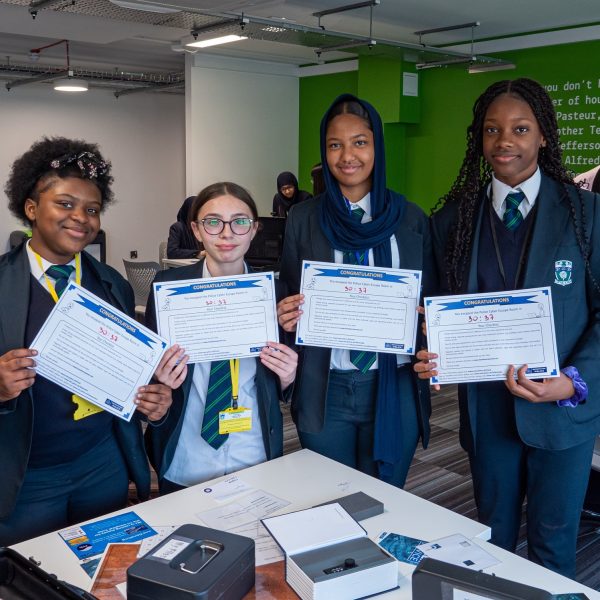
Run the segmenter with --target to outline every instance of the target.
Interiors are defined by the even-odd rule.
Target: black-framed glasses
[[[210,235],[218,235],[223,231],[226,224],[228,224],[232,233],[236,235],[244,235],[250,232],[254,219],[246,217],[240,217],[229,221],[225,221],[219,218],[213,217],[208,217],[195,222],[198,224],[202,224],[204,231]]]

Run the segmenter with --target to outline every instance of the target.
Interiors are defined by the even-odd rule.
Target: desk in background
[[[472,539],[503,562],[487,570],[499,576],[546,589],[554,593],[582,591],[591,599],[600,597],[600,593],[489,544],[490,531],[488,527],[310,451],[301,451],[240,471],[239,476],[248,484],[291,502],[281,513],[302,509],[358,491],[362,491],[384,503],[384,513],[361,522],[371,539],[375,539],[383,531],[398,533],[419,539],[432,540],[458,532]],[[199,522],[196,513],[222,505],[201,492],[209,483],[196,486],[118,512],[133,510],[151,526],[176,525]],[[55,532],[13,546],[23,555],[41,561],[41,568],[88,591],[92,582],[80,567],[76,557]],[[400,588],[379,596],[383,598],[408,600],[412,597],[410,577],[414,567],[399,562]]]
[[[180,259],[170,259],[166,258],[162,260],[163,269],[174,268],[179,267],[186,266],[197,263],[199,260],[198,258]]]

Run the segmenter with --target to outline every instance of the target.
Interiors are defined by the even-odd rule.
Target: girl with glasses
[[[280,278],[290,295],[278,304],[279,324],[285,331],[294,332],[302,311],[303,296],[299,294],[302,259],[309,260],[423,270],[425,286],[431,274],[431,248],[428,221],[422,210],[386,186],[383,128],[379,115],[371,105],[348,94],[339,97],[327,111],[321,122],[321,152],[326,191],[313,199],[305,201],[292,209],[288,218],[280,274]],[[410,366],[413,357],[383,353],[353,353],[348,350],[304,346],[300,351],[299,374],[294,388],[292,409],[302,446],[402,488],[419,439],[426,445],[429,434],[430,399],[428,386],[419,385]]]
[[[188,367],[184,383],[174,391],[173,404],[165,422],[159,426],[148,429],[146,434],[152,462],[158,473],[161,493],[167,493],[280,456],[283,451],[283,426],[279,402],[294,380],[298,355],[286,345],[268,340],[258,358],[239,358],[239,405],[253,410],[251,431],[217,435],[211,439],[206,434],[205,412],[209,388],[218,367],[215,363],[198,363]],[[209,186],[201,191],[192,204],[190,220],[194,234],[204,246],[207,257],[194,265],[158,272],[155,282],[240,275],[249,272],[244,257],[258,229],[258,217],[256,205],[247,191],[234,183],[220,182]],[[156,316],[152,292],[146,310],[147,325],[156,329]],[[181,365],[188,359],[180,348]],[[228,366],[223,366],[223,377],[228,378]]]

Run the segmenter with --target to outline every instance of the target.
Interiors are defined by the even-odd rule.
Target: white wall
[[[185,102],[183,96],[145,93],[134,94],[116,99],[109,90],[91,89],[85,94],[68,94],[56,92],[48,84],[32,84],[7,90],[0,86],[0,176],[2,201],[0,205],[0,253],[8,249],[9,232],[23,226],[8,212],[4,187],[11,163],[41,137],[58,135],[83,139],[99,144],[102,152],[113,164],[115,202],[102,216],[102,226],[107,234],[107,262],[124,273],[122,258],[129,258],[129,250],[137,250],[139,260],[158,260],[158,242],[167,239],[170,224],[175,221],[177,211],[185,196]]]
[[[199,53],[186,59],[186,156],[187,190],[191,194],[216,181],[230,180],[247,188],[256,201],[261,215],[270,215],[273,195],[276,191],[276,177],[280,172],[288,170],[298,174],[298,149],[299,91],[297,67],[283,64],[205,55]]]

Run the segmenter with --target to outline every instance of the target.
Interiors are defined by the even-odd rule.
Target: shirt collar
[[[29,239],[26,243],[26,249],[30,267],[30,271],[34,278],[38,281],[42,281],[44,277],[44,273],[49,267],[55,265],[52,263],[40,256],[42,263],[43,269],[41,269],[36,258],[34,251],[30,248],[30,244],[31,240]],[[67,264],[75,267],[75,257]]]
[[[492,181],[491,185],[493,204],[494,209],[498,212],[502,207],[508,194],[520,191],[524,193],[526,202],[532,207],[534,206],[536,199],[538,195],[541,183],[541,174],[539,166],[533,175],[514,188],[513,188],[495,178],[495,175],[492,175]]]
[[[351,210],[357,208],[355,207],[360,207],[364,211],[367,216],[371,216],[371,212],[370,191],[365,196],[358,201],[359,202],[351,203],[345,199],[345,200],[350,206]]]
[[[207,261],[205,260],[204,259],[203,266],[202,278],[211,278],[213,277],[210,273],[207,266]],[[244,274],[248,274],[248,266],[244,261]]]

